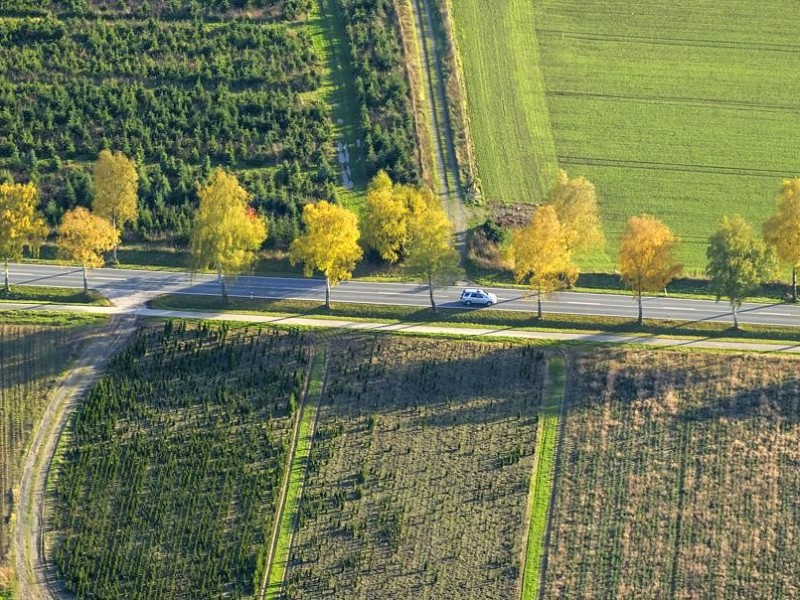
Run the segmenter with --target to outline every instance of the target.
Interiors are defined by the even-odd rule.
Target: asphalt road
[[[129,296],[153,295],[157,293],[175,293],[204,295],[221,293],[215,276],[164,271],[103,268],[89,271],[89,286],[114,299]],[[348,281],[333,289],[332,301],[425,307],[429,305],[427,288],[411,283],[380,283]],[[324,300],[325,289],[324,280],[316,279],[241,276],[227,288],[230,296],[260,298],[312,300]],[[561,292],[549,295],[543,303],[545,313],[610,316],[636,318],[637,311],[635,299],[628,295]],[[644,298],[644,318],[689,321],[732,321],[728,303],[658,296]],[[75,288],[82,288],[81,268],[36,264],[14,264],[10,266],[11,285],[24,285]],[[739,311],[740,321],[744,324],[787,326],[800,326],[800,305],[745,303]],[[535,311],[535,297],[524,290],[488,287],[483,289],[494,292],[499,300],[497,307],[472,310],[504,310]],[[458,298],[461,288],[451,287],[435,290],[437,305],[447,308],[462,308]]]

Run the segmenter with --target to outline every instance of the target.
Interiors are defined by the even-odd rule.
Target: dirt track
[[[54,600],[72,597],[58,580],[53,566],[46,561],[44,539],[46,499],[45,492],[51,462],[60,436],[72,411],[86,390],[98,377],[109,356],[133,333],[136,319],[133,315],[112,316],[107,326],[97,331],[69,371],[56,388],[36,430],[25,460],[19,494],[19,505],[13,542],[17,574],[19,579],[18,600]]]

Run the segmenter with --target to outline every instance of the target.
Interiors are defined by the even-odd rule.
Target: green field
[[[619,233],[629,215],[648,211],[664,219],[685,242],[680,256],[692,276],[704,269],[706,240],[721,215],[740,213],[757,227],[769,215],[780,180],[800,174],[800,163],[794,142],[800,134],[800,96],[791,82],[800,68],[800,48],[795,39],[800,17],[793,2],[770,0],[769,7],[740,0],[724,3],[701,0],[584,3],[576,0],[543,0],[534,4],[523,0],[504,0],[492,4],[492,13],[523,15],[516,27],[526,26],[527,36],[518,37],[495,19],[480,18],[480,0],[463,0],[454,4],[479,167],[487,197],[510,202],[529,200],[515,173],[538,169],[527,148],[530,137],[548,138],[544,123],[551,123],[558,165],[573,175],[585,175],[596,184],[609,240],[608,256],[586,260],[584,268],[613,269]],[[520,93],[515,79],[531,79],[538,64],[550,117],[540,116],[535,127],[527,125],[521,115],[542,110],[542,94]],[[483,132],[492,129],[503,133],[507,150],[499,156]],[[516,115],[516,129],[507,127],[508,115]],[[498,183],[493,170],[511,180]]]
[[[798,449],[800,438],[800,389],[797,359],[682,353],[654,353],[611,351],[580,356],[568,378],[566,418],[560,458],[556,468],[556,495],[551,517],[543,598],[788,598],[800,595],[800,547],[793,541],[800,532]]]

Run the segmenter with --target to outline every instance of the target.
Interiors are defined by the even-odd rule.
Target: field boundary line
[[[539,411],[539,416],[534,463],[528,498],[527,517],[528,529],[526,543],[523,551],[521,591],[521,600],[535,600],[540,597],[545,563],[545,543],[548,538],[549,522],[554,486],[554,477],[557,449],[560,445],[561,424],[565,405],[565,358],[559,354],[550,357],[547,361],[545,375],[544,393]]]
[[[109,359],[136,330],[136,316],[123,315],[113,318],[108,325],[97,332],[99,338],[94,343],[90,341],[57,384],[49,402],[34,432],[25,460],[20,483],[18,501],[19,508],[13,539],[20,600],[37,599],[55,599],[72,597],[58,580],[55,570],[46,557],[45,530],[47,515],[47,489],[51,482],[50,472],[57,446],[71,416],[87,390],[101,375]]]
[[[269,597],[279,597],[290,558],[292,543],[297,522],[298,507],[304,485],[306,466],[314,434],[318,404],[324,389],[329,357],[327,344],[321,344],[313,349],[309,361],[308,372],[292,435],[292,443],[288,453],[284,477],[281,487],[279,505],[275,515],[268,556],[264,564],[264,572],[258,598],[264,600],[272,587],[277,586],[270,592]],[[278,549],[282,538],[288,538],[289,542],[283,552]],[[309,396],[318,392],[312,406],[309,406]],[[304,439],[307,440],[305,447],[298,452],[298,448]]]

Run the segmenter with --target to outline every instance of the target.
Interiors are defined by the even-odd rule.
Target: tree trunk
[[[227,290],[224,276],[219,266],[217,268],[218,280],[221,290],[222,299],[227,301]]]
[[[638,308],[638,325],[641,326],[643,325],[643,304],[642,293],[640,289],[637,296]]]
[[[540,289],[537,296],[537,317],[541,320],[543,316],[542,305],[542,293]]]
[[[82,264],[83,285],[84,289],[84,293],[88,293],[88,285],[87,268],[85,263]]]
[[[331,287],[330,283],[330,279],[326,277],[326,288],[325,301],[326,307],[329,311],[331,308],[330,297]]]
[[[738,319],[737,306],[735,302],[736,301],[731,301],[731,305],[734,324],[734,329],[738,330],[739,328],[739,323]]]
[[[5,277],[5,287],[6,293],[10,291],[9,267],[9,262],[7,257],[5,260],[5,269],[4,273]]]
[[[436,305],[433,292],[432,277],[429,273],[428,278],[428,288],[431,305],[433,312],[436,312]]]
[[[115,245],[113,249],[113,261],[115,265],[118,265],[119,263],[117,255],[117,251],[118,245]],[[116,216],[112,216],[112,224],[115,229],[117,228],[116,221]]]
[[[798,302],[797,287],[797,279],[796,266],[792,266],[792,298],[793,302]]]

